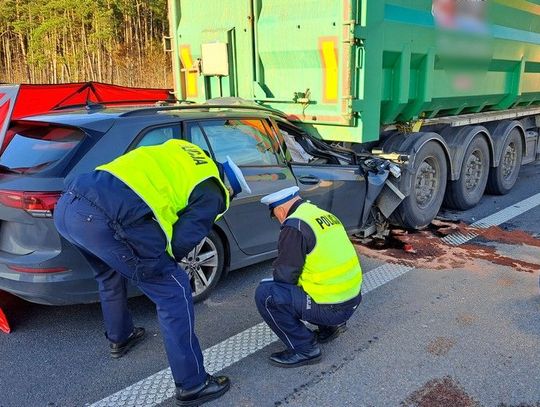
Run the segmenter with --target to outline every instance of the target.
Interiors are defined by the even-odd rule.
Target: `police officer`
[[[118,359],[143,338],[145,330],[134,326],[127,304],[126,283],[130,281],[155,303],[169,363],[176,386],[177,405],[198,405],[221,396],[230,388],[227,376],[213,377],[205,371],[201,349],[194,331],[194,315],[190,282],[187,274],[178,264],[210,231],[214,222],[228,209],[230,197],[244,189],[250,192],[240,171],[230,159],[222,166],[211,159],[197,146],[182,140],[170,140],[161,145],[137,148],[87,174],[80,175],[70,181],[55,210],[55,224],[61,235],[69,241],[105,263],[94,272],[98,284],[107,337],[111,343],[111,356]],[[225,186],[223,170],[230,185]]]
[[[345,330],[347,320],[351,317],[361,300],[362,273],[357,254],[343,226],[337,217],[300,198],[297,187],[291,187],[266,196],[260,201],[269,207],[271,214],[282,224],[278,245],[278,256],[273,265],[273,279],[263,280],[256,290],[255,299],[259,312],[265,321],[286,346],[286,350],[271,355],[270,360],[272,364],[282,367],[294,367],[318,362],[322,356],[318,343],[325,343],[332,340]],[[318,329],[314,332],[307,328],[302,321],[318,325]]]

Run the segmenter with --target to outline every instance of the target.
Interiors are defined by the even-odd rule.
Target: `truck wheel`
[[[410,194],[405,198],[396,211],[399,219],[399,223],[404,227],[412,229],[420,229],[430,224],[437,214],[441,206],[443,200],[447,182],[447,166],[446,157],[442,147],[436,142],[430,141],[421,148],[416,155],[415,165],[411,170],[411,185]]]
[[[502,151],[502,155],[498,167],[492,168],[490,170],[486,189],[488,193],[496,195],[503,195],[508,193],[513,188],[518,177],[521,166],[522,158],[522,142],[521,135],[518,129],[514,128],[511,132],[504,145]]]
[[[179,263],[189,276],[191,284],[193,301],[200,302],[208,297],[220,279],[223,272],[225,262],[224,256],[225,256],[223,244],[218,234],[213,229],[205,239],[204,239]]]
[[[474,207],[481,199],[485,191],[489,173],[489,147],[484,137],[477,135],[469,145],[465,153],[459,180],[449,182],[447,188],[444,201],[444,206],[455,209],[464,210]]]

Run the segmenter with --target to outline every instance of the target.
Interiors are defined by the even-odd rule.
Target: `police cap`
[[[227,160],[223,163],[222,162],[224,172],[235,195],[243,191],[251,194],[252,192],[244,177],[242,172],[239,167],[235,164],[229,156],[226,156]]]
[[[298,196],[299,196],[299,189],[296,185],[292,187],[286,188],[281,190],[265,196],[261,199],[261,203],[267,205],[271,211],[275,208],[281,205]]]

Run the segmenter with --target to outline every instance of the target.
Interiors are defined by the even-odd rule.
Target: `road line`
[[[539,205],[540,205],[540,193],[539,193],[491,215],[471,224],[470,227],[481,229],[486,229],[493,226],[497,226],[508,221],[509,220],[522,214]],[[479,233],[471,232],[466,234],[456,233],[449,235],[442,239],[446,243],[452,245],[458,245],[463,244],[479,236]]]
[[[205,366],[208,373],[213,374],[260,350],[278,339],[264,321],[207,349],[203,353]],[[175,395],[175,387],[172,378],[170,368],[166,368],[114,394],[91,405],[91,407],[134,406],[149,407],[158,404]]]
[[[278,340],[277,336],[273,333],[264,321],[203,351],[206,370],[211,374],[214,374],[251,355]],[[159,404],[175,395],[175,387],[171,375],[170,368],[166,368],[114,394],[92,404],[85,404],[90,407],[152,407]],[[482,229],[502,224],[524,213],[540,204],[540,193],[469,225]],[[415,268],[397,264],[388,263],[365,273],[362,290],[363,295],[405,274]],[[475,238],[479,235],[473,232],[465,235],[457,232],[442,239],[446,243],[457,246]]]
[[[278,340],[277,336],[273,333],[266,323],[262,322],[207,349],[203,353],[205,366],[209,374],[214,374],[251,355]],[[160,371],[116,393],[90,405],[90,407],[129,407],[134,406],[151,407],[175,396],[175,387],[171,375],[170,367]],[[387,283],[411,270],[413,268],[395,264],[384,264],[364,274],[364,279],[362,291],[363,295]]]

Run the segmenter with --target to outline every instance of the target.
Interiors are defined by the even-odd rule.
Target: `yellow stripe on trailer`
[[[338,73],[338,65],[337,44],[338,40],[337,37],[321,37],[319,41],[319,46],[323,67],[323,102],[337,102],[338,98],[338,84],[339,80]]]
[[[198,93],[197,84],[197,72],[193,68],[193,59],[191,55],[190,46],[188,45],[180,45],[180,57],[183,67],[185,77],[186,89],[186,97],[197,97]]]

